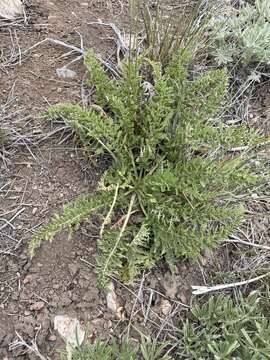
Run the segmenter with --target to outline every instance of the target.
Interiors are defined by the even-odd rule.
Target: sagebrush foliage
[[[181,359],[210,359],[260,360],[270,358],[270,345],[268,340],[270,335],[270,324],[269,320],[265,315],[259,301],[258,293],[251,293],[247,299],[240,299],[239,304],[235,305],[230,297],[221,295],[212,297],[207,303],[202,306],[191,309],[191,314],[189,319],[184,326],[183,333],[179,348],[181,349]]]
[[[238,154],[230,150],[236,146],[251,147],[261,141],[260,136],[243,125],[229,128],[215,118],[227,90],[227,76],[225,70],[215,70],[193,79],[189,75],[187,69],[188,57],[185,52],[178,52],[164,69],[159,63],[154,63],[142,56],[123,65],[123,77],[119,80],[111,80],[90,50],[85,59],[85,64],[89,70],[91,83],[95,85],[94,107],[84,108],[78,105],[60,104],[50,109],[45,116],[50,119],[60,117],[78,135],[80,140],[89,151],[100,149],[112,157],[112,165],[104,175],[96,193],[69,206],[49,225],[36,233],[30,245],[32,253],[43,239],[50,239],[59,231],[78,223],[95,211],[104,218],[100,233],[98,266],[100,279],[104,285],[108,273],[130,282],[143,268],[152,267],[159,259],[165,258],[172,268],[176,260],[182,257],[196,259],[204,249],[212,248],[218,244],[219,240],[228,236],[240,222],[243,214],[243,207],[236,196],[259,179],[250,170],[247,152]]]
[[[213,52],[220,64],[224,64],[233,63],[233,65],[240,63],[241,66],[246,65],[254,68],[260,65],[265,66],[270,64],[270,11],[269,0],[255,0],[255,5],[247,4],[241,8],[236,14],[226,17],[215,22],[214,30],[215,36],[215,47]]]

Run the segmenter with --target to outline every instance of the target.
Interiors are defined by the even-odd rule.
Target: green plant
[[[248,4],[240,8],[238,12],[230,17],[217,20],[214,24],[215,43],[213,51],[214,54],[220,64],[226,64],[233,63],[233,65],[240,63],[241,66],[248,66],[255,69],[258,65],[266,66],[270,64],[270,9],[268,0],[255,0],[255,4],[253,5]]]
[[[112,344],[106,343],[98,339],[92,344],[88,343],[83,344],[82,347],[74,351],[72,358],[72,360],[140,360],[171,360],[172,358],[166,355],[162,355],[166,346],[169,344],[165,343],[158,343],[142,336],[142,342],[140,346],[135,346],[128,340],[124,340],[122,344],[118,345],[114,340]]]
[[[142,56],[123,65],[123,78],[111,81],[90,50],[86,56],[85,62],[96,90],[93,101],[107,112],[97,111],[97,106],[87,109],[73,104],[61,104],[51,108],[45,118],[61,118],[72,128],[86,148],[111,155],[112,165],[104,175],[95,194],[85,197],[66,207],[62,216],[57,215],[51,223],[37,231],[30,244],[31,254],[38,247],[43,239],[51,240],[58,232],[76,225],[93,213],[97,213],[103,218],[99,243],[100,255],[97,262],[101,284],[105,285],[108,275],[114,275],[131,282],[141,270],[152,266],[163,257],[172,268],[180,257],[196,259],[204,249],[212,248],[218,244],[219,240],[228,236],[240,222],[243,214],[243,206],[237,195],[247,191],[247,187],[258,182],[258,177],[252,174],[249,161],[249,151],[239,153],[232,150],[236,146],[246,146],[250,149],[262,140],[260,136],[243,125],[227,127],[215,117],[228,87],[226,72],[222,70],[214,70],[192,80],[187,73],[188,56],[185,51],[176,53],[164,70],[160,63],[155,63]],[[151,88],[151,92],[145,93],[145,85]]]
[[[157,0],[153,9],[147,2],[143,2],[140,4],[143,22],[144,24],[145,40],[147,51],[147,56],[152,60],[167,66],[173,55],[181,49],[188,48],[197,51],[199,46],[203,41],[203,36],[201,36],[205,28],[205,23],[198,19],[204,15],[199,12],[204,1],[200,0],[190,9],[189,14],[186,10],[182,13],[181,9],[172,11],[164,10],[161,0]],[[198,37],[200,37],[200,41],[198,41]]]
[[[115,341],[111,344],[107,344],[99,339],[97,339],[93,344],[89,343],[85,343],[78,349],[73,352],[72,356],[72,360],[137,360],[136,352],[128,341],[124,341],[120,347]]]
[[[270,335],[270,323],[268,318],[266,317],[260,304],[258,295],[255,291],[246,299],[241,298],[237,305],[234,304],[230,297],[221,295],[212,297],[206,304],[191,309],[191,316],[184,326],[183,335],[179,349],[180,349],[181,359],[210,359],[215,359],[256,360],[269,359],[270,355],[270,345],[268,340]]]

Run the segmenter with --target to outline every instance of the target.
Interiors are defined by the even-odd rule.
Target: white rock
[[[23,5],[21,0],[0,0],[0,17],[10,20],[14,20],[17,17],[23,15],[24,11]]]
[[[166,299],[162,299],[161,304],[161,310],[164,315],[167,316],[171,311],[172,306],[170,302]]]
[[[115,313],[116,313],[118,308],[117,299],[117,295],[116,295],[114,286],[112,282],[108,284],[108,292],[106,297],[107,303],[107,305],[108,309]]]
[[[73,349],[79,346],[83,343],[85,335],[85,331],[81,328],[79,321],[75,318],[70,318],[69,316],[63,315],[56,315],[54,321],[54,329],[58,331],[58,332],[62,337],[66,344],[67,356],[68,360],[72,360],[72,353]]]
[[[63,78],[73,78],[77,76],[77,73],[74,71],[65,67],[61,68],[57,68],[56,71],[58,77]]]

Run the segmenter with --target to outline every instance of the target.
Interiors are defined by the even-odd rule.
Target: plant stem
[[[114,246],[108,257],[103,270],[103,275],[105,275],[106,277],[107,270],[112,257],[116,250],[120,241],[127,226],[129,220],[132,213],[132,209],[136,198],[136,194],[132,194],[128,209],[128,211],[124,222],[116,241]]]
[[[109,210],[109,211],[106,216],[102,224],[100,231],[100,238],[102,238],[103,233],[105,225],[109,222],[115,205],[117,199],[119,187],[119,182],[116,187],[114,196],[113,201]]]

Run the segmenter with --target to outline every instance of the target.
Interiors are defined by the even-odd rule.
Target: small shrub
[[[152,62],[142,56],[134,62],[128,61],[123,67],[123,77],[119,80],[110,80],[90,50],[84,60],[96,89],[94,102],[106,111],[106,115],[95,108],[86,109],[78,105],[60,104],[47,111],[46,118],[62,118],[74,131],[88,149],[96,149],[110,155],[112,160],[111,168],[105,173],[96,193],[81,199],[66,208],[61,216],[56,216],[52,223],[36,232],[30,244],[31,254],[43,239],[51,240],[58,232],[77,224],[94,212],[103,217],[99,243],[100,255],[97,261],[101,284],[105,285],[107,275],[114,275],[131,282],[142,269],[152,267],[159,259],[164,258],[172,268],[180,257],[197,259],[202,250],[215,247],[221,239],[226,238],[240,222],[243,214],[243,206],[237,195],[258,181],[258,176],[252,175],[246,151],[240,155],[230,150],[236,146],[254,146],[261,141],[260,136],[243,125],[238,127],[227,127],[214,118],[223,100],[227,86],[226,72],[222,70],[211,71],[195,79],[189,79],[187,69],[188,57],[185,52],[178,52],[163,71],[161,64]],[[145,93],[145,85],[151,88],[151,92]],[[141,69],[148,69],[145,76]]]
[[[215,49],[212,51],[220,64],[228,64],[232,63],[234,66],[238,63],[242,66],[252,67],[253,69],[260,65],[265,67],[270,64],[270,11],[269,0],[255,0],[255,4],[253,5],[248,4],[241,8],[236,14],[218,21],[214,24],[215,42]]]
[[[241,299],[238,305],[235,305],[229,297],[221,295],[213,297],[205,305],[191,309],[191,319],[185,323],[183,338],[181,342],[181,359],[206,359],[210,359],[261,360],[270,358],[270,345],[268,340],[270,335],[270,324],[269,320],[264,314],[259,302],[259,298],[257,293],[253,293],[246,299]]]

